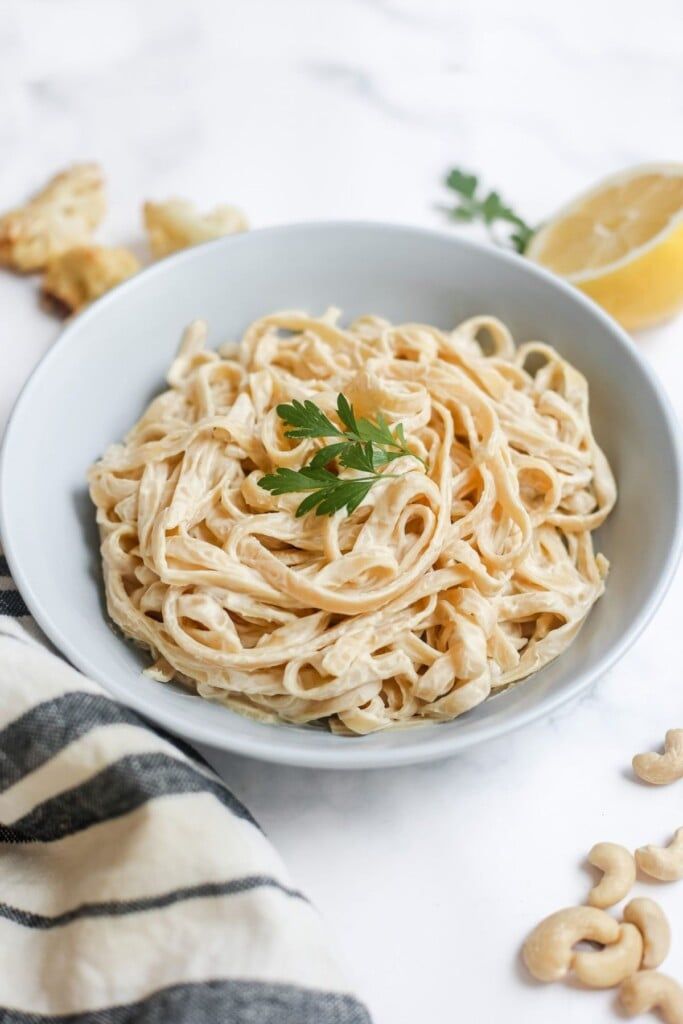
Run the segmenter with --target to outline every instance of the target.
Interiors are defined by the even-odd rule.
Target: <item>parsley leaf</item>
[[[282,404],[277,406],[276,410],[278,415],[283,422],[297,429],[286,432],[286,437],[293,438],[340,436],[342,433],[312,401],[307,400],[303,403],[295,400],[290,404]]]
[[[398,458],[408,456],[427,463],[408,446],[403,425],[399,424],[392,430],[383,414],[379,413],[375,422],[366,418],[357,419],[351,403],[340,393],[337,399],[337,414],[346,430],[342,431],[310,400],[279,405],[276,410],[280,418],[295,429],[285,432],[288,438],[313,438],[338,437],[342,439],[318,448],[309,463],[298,470],[280,467],[273,473],[264,475],[259,482],[260,486],[275,495],[311,491],[300,503],[296,512],[297,518],[314,510],[317,516],[331,515],[345,507],[349,515],[358,507],[374,484],[383,479],[403,474],[382,473],[380,469]],[[327,468],[335,459],[343,468],[354,469],[367,475],[361,477],[341,478]]]
[[[359,443],[353,444],[347,447],[345,451],[341,454],[339,460],[342,466],[369,473],[377,473],[378,465],[382,464],[376,459],[374,445],[370,442],[364,445]]]
[[[298,470],[292,470],[288,468],[279,467],[274,474],[266,474],[260,481],[260,486],[274,494],[279,495],[287,493],[314,490],[322,486],[328,486],[338,480],[337,476],[324,468],[318,468],[310,466],[305,466]]]
[[[446,175],[445,186],[458,195],[458,204],[445,210],[452,219],[464,222],[482,221],[489,229],[500,222],[511,226],[514,230],[507,235],[507,241],[520,253],[524,253],[535,231],[502,200],[498,192],[494,191],[478,195],[479,182],[476,176],[464,172],[460,169],[454,168]]]
[[[352,406],[344,395],[340,393],[337,400],[337,409],[340,420],[344,425],[348,434],[358,437],[358,428]]]
[[[459,193],[466,198],[472,198],[476,191],[478,181],[476,176],[468,174],[457,168],[453,168],[448,174],[446,180],[447,187]]]
[[[345,440],[330,445],[326,445],[319,449],[315,454],[308,465],[313,468],[326,467],[331,461],[340,456],[348,447],[348,442]]]

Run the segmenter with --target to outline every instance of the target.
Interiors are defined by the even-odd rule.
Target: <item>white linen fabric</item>
[[[246,809],[195,751],[155,730],[47,649],[10,577],[7,563],[0,551],[0,1020],[4,1024],[177,1024],[370,1024],[367,1010],[346,987],[320,917],[302,893],[293,888],[280,858]]]

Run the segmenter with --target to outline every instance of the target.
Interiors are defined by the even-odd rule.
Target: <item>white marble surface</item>
[[[223,200],[242,204],[255,226],[305,219],[363,217],[438,226],[439,176],[452,161],[479,170],[533,221],[602,174],[647,159],[682,159],[683,27],[678,0],[653,0],[641,5],[579,0],[570,6],[527,0],[330,0],[248,0],[183,3],[178,0],[0,0],[0,208],[12,204],[51,171],[76,158],[101,158],[111,181],[112,210],[102,237],[119,243],[139,239],[139,201],[179,193],[207,203]],[[615,1019],[612,994],[529,984],[517,962],[519,941],[541,915],[584,898],[590,882],[581,860],[594,841],[662,842],[680,822],[680,791],[648,789],[633,782],[627,769],[632,753],[655,744],[669,725],[681,725],[680,613],[683,579],[680,574],[657,618],[624,661],[585,698],[554,718],[447,763],[387,772],[338,774],[272,767],[223,755],[215,758],[226,778],[257,815],[287,860],[297,882],[311,893],[336,934],[350,973],[380,1024],[438,1024],[449,1021],[599,1022]],[[0,274],[0,425],[23,379],[58,335],[59,325],[38,308],[35,281]],[[683,319],[637,339],[681,413],[683,409]],[[668,969],[683,980],[683,886],[658,890],[675,928]]]

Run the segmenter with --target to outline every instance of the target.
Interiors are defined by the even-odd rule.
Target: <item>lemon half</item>
[[[637,167],[610,177],[563,209],[534,235],[525,253],[527,257],[560,275],[590,296],[627,328],[632,330],[655,324],[670,317],[683,306],[683,164],[660,164]]]

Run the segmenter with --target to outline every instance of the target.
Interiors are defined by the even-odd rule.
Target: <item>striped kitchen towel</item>
[[[281,861],[251,815],[194,751],[156,731],[43,646],[0,552],[0,1024],[306,1024],[370,1024],[366,1009],[346,988],[317,911],[290,882]]]

